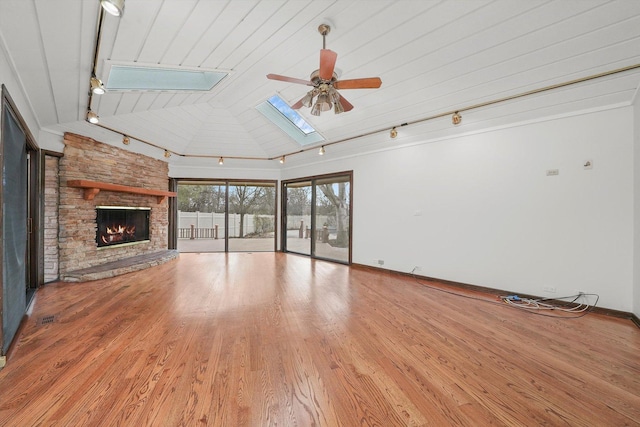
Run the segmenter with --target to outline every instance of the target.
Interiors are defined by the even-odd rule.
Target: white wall
[[[554,119],[467,135],[298,168],[294,167],[283,171],[283,179],[354,169],[354,199],[353,262],[374,266],[374,260],[383,259],[385,269],[407,272],[420,265],[421,275],[534,295],[557,297],[573,294],[578,290],[599,293],[601,306],[626,311],[632,311],[633,254],[633,107],[623,107],[610,110]],[[546,176],[547,169],[559,169],[559,176]],[[593,161],[593,170],[583,170],[585,160]],[[556,293],[544,292],[543,287],[555,287]]]
[[[4,40],[0,32],[0,83],[5,85],[19,112],[22,116],[33,137],[38,141],[40,127],[31,107],[23,93],[21,84],[14,73],[14,68],[11,63],[11,59],[7,57]]]

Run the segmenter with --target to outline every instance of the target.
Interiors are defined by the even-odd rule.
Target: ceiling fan
[[[314,87],[303,98],[291,106],[292,109],[298,109],[303,106],[312,107],[311,114],[319,116],[322,111],[329,111],[333,106],[335,115],[353,109],[353,105],[338,93],[337,89],[356,89],[379,88],[382,82],[379,77],[339,80],[334,70],[337,57],[337,53],[326,48],[326,36],[330,31],[330,25],[322,24],[318,27],[318,31],[323,37],[323,47],[320,52],[320,68],[311,73],[310,80],[299,79],[275,74],[267,74],[268,79],[300,84]],[[315,103],[312,101],[317,97]]]

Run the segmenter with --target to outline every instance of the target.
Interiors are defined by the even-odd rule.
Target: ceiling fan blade
[[[303,101],[304,97],[302,98],[290,107],[292,109],[296,110],[302,107],[303,105]]]
[[[320,54],[320,60],[319,77],[323,80],[331,80],[332,78],[337,58],[337,53],[328,49],[321,49]]]
[[[354,89],[375,88],[379,88],[381,85],[381,79],[378,77],[374,77],[370,78],[366,78],[343,80],[337,81],[333,83],[334,89]]]
[[[276,74],[268,74],[267,77],[268,79],[275,80],[306,85],[310,86],[314,86],[312,82],[308,80],[299,79],[280,75]]]
[[[341,95],[340,96],[339,101],[343,108],[345,112],[352,110],[355,107]]]

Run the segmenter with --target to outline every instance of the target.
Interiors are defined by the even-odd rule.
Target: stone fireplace
[[[64,137],[65,147],[63,156],[59,161],[58,255],[59,259],[59,272],[61,280],[78,281],[76,272],[133,259],[143,259],[147,256],[168,251],[168,198],[150,194],[138,194],[111,189],[105,186],[167,191],[168,185],[168,164],[160,160],[134,153],[75,134],[67,133]],[[93,182],[106,183],[103,189],[78,188],[77,182]]]

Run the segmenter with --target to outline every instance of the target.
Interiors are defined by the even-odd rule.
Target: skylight
[[[262,114],[284,131],[297,142],[301,145],[306,145],[325,140],[322,136],[294,110],[281,98],[277,95],[274,95],[266,101],[260,104],[256,107]]]
[[[209,91],[225,77],[229,74],[228,73],[214,70],[195,70],[172,68],[151,67],[143,66],[112,65],[109,72],[108,80],[106,86],[107,90],[138,90],[161,91]]]

